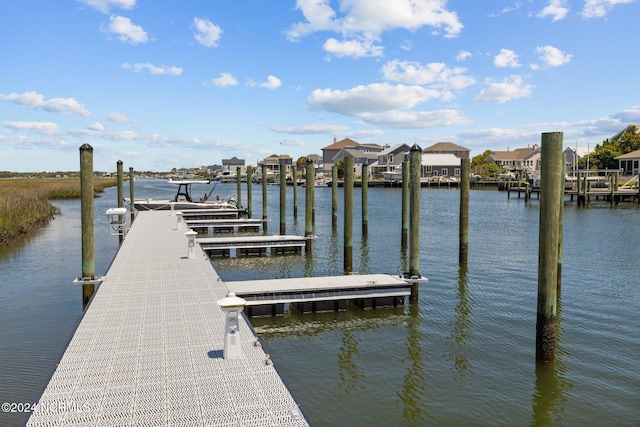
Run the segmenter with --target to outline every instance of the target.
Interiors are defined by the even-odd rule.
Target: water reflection
[[[449,359],[453,361],[455,370],[455,380],[461,380],[470,373],[471,365],[468,358],[471,346],[473,325],[471,319],[472,309],[474,305],[474,300],[468,291],[467,266],[460,266],[458,272],[457,304],[455,310],[455,316],[452,322],[452,329],[449,337],[451,349],[448,355]]]
[[[358,334],[354,334],[348,329],[342,329],[342,344],[339,349],[338,355],[339,381],[339,388],[346,393],[360,391],[365,388],[363,383],[364,375],[359,372],[357,360],[359,355],[358,345],[360,341]]]
[[[561,301],[558,297],[557,315],[555,324],[556,326],[556,356],[554,361],[550,362],[536,362],[535,379],[535,390],[532,401],[532,418],[531,426],[548,426],[558,424],[562,422],[569,393],[573,386],[565,377],[566,371],[566,365],[563,357],[567,355],[563,350],[562,346],[561,309]]]
[[[360,265],[358,270],[360,274],[366,274],[370,272],[369,259],[370,261],[369,252],[368,239],[366,235],[361,235],[360,256]]]
[[[418,301],[412,301],[409,306],[409,316],[407,320],[408,336],[406,344],[409,366],[403,382],[402,387],[398,394],[403,403],[402,417],[405,425],[424,425],[425,419],[430,417],[422,398],[426,387],[426,378],[424,370],[424,363],[422,355],[422,345],[424,335],[421,329],[422,320],[419,311]]]

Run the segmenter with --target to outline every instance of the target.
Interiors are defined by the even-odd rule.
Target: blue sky
[[[201,0],[179,1],[149,0],[0,0],[0,171],[62,171],[79,169],[79,147],[86,142],[94,147],[94,170],[114,170],[117,159],[138,170],[159,170],[221,163],[222,158],[240,157],[250,165],[271,154],[288,154],[295,158],[312,153],[321,154],[321,148],[347,137],[363,143],[420,145],[424,147],[446,140],[472,149],[472,157],[485,151],[515,149],[539,143],[542,132],[563,131],[566,146],[592,147],[633,123],[640,123],[640,67],[635,30],[640,12],[639,0],[494,0],[490,1],[398,0]]]

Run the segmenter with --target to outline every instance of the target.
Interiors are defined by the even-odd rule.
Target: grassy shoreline
[[[50,200],[63,199],[74,199],[80,197],[80,178],[1,178],[0,183],[0,245],[5,245],[18,238],[27,234],[48,223],[58,212],[56,207],[51,204]],[[94,195],[104,191],[104,188],[117,185],[117,178],[94,178]]]

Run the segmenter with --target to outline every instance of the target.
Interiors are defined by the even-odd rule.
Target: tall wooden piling
[[[117,179],[117,207],[120,208],[124,207],[124,195],[123,172],[123,164],[122,160],[117,160],[117,169],[116,173]],[[124,237],[121,233],[118,237],[119,237],[119,243],[122,244]],[[124,221],[124,216],[119,214],[118,218],[120,222]]]
[[[556,338],[555,323],[557,304],[558,247],[560,231],[559,218],[562,195],[561,189],[564,167],[562,160],[563,132],[542,133],[541,148],[541,180],[540,203],[539,248],[538,285],[537,318],[536,327],[536,361],[553,362],[555,355]]]
[[[354,158],[350,156],[344,157],[344,183],[343,187],[344,197],[344,248],[343,265],[345,274],[350,274],[353,270],[353,204],[354,182]]]
[[[242,207],[242,201],[241,180],[241,167],[238,166],[236,169],[236,173],[237,193],[237,205],[238,207]]]
[[[286,235],[286,175],[284,159],[280,159],[279,166],[279,173],[280,195],[280,235]]]
[[[470,183],[470,162],[469,158],[462,158],[461,163],[460,190],[459,226],[459,265],[466,265],[468,261],[468,239],[469,207]]]
[[[80,174],[81,196],[81,222],[82,268],[82,279],[95,280],[94,243],[94,229],[93,200],[94,196],[93,183],[93,148],[88,144],[83,144],[80,148]],[[87,305],[95,290],[94,283],[82,284],[82,297],[83,309]]]
[[[563,167],[561,175],[560,193],[559,214],[559,218],[558,222],[559,226],[558,245],[557,272],[557,294],[558,298],[560,295],[562,280],[563,233],[564,206],[565,192],[566,158],[566,153],[562,153],[562,163]]]
[[[422,150],[416,143],[410,148],[410,212],[409,265],[409,277],[419,277],[419,247],[420,231],[419,227],[420,223],[420,199],[421,183],[420,178]],[[418,300],[418,282],[414,282],[412,286],[410,300]]]
[[[362,176],[361,180],[362,184],[361,189],[361,200],[362,208],[361,206],[362,216],[362,236],[368,236],[368,183],[369,181],[368,176],[368,172],[369,168],[367,163],[362,164]]]
[[[261,176],[262,198],[262,209],[263,231],[266,234],[268,230],[267,211],[267,169],[265,163],[261,167]]]
[[[337,226],[338,218],[338,169],[335,163],[332,167],[332,227],[334,230]]]
[[[296,164],[292,166],[293,186],[293,216],[294,220],[297,219],[298,213],[298,196],[297,179],[298,173]]]
[[[314,166],[312,160],[307,160],[305,174],[305,237],[307,237],[305,248],[306,252],[310,252],[312,249],[312,243],[311,236],[313,236],[313,203],[314,205],[313,193],[314,189],[313,184],[313,170]]]
[[[405,160],[402,164],[402,196],[401,235],[401,245],[402,249],[406,249],[408,244],[408,235],[409,213],[409,195],[410,177],[409,162]]]
[[[252,218],[252,191],[253,171],[253,167],[251,166],[247,166],[247,176],[246,180],[247,188],[247,216],[248,218]]]
[[[130,201],[130,221],[132,225],[135,218],[134,192],[134,184],[135,178],[134,169],[133,167],[129,167],[129,183],[130,197],[129,195]]]

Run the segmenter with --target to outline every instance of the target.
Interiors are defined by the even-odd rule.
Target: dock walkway
[[[102,283],[94,296],[51,379],[27,422],[27,426],[213,426],[308,426],[307,420],[262,348],[244,316],[240,316],[239,334],[242,350],[242,359],[223,359],[225,316],[215,302],[227,295],[228,290],[200,247],[196,245],[196,256],[190,258],[185,228],[174,230],[176,219],[165,211],[149,211],[139,213]]]

